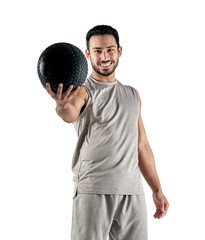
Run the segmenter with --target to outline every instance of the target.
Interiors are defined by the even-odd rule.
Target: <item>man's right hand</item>
[[[77,119],[81,112],[82,107],[85,105],[86,101],[87,98],[88,100],[88,96],[87,92],[84,87],[79,86],[74,90],[72,92],[73,86],[74,85],[70,85],[66,92],[62,94],[63,85],[61,82],[58,86],[57,93],[54,93],[51,88],[49,83],[46,83],[46,87],[43,86],[54,100],[56,101],[56,113],[66,122],[71,123]]]
[[[78,92],[80,88],[80,86],[79,86],[73,91],[72,92],[73,86],[74,85],[69,85],[69,87],[65,93],[62,93],[63,85],[61,82],[58,86],[57,93],[55,93],[53,92],[49,83],[46,83],[46,88],[42,83],[42,85],[47,91],[54,100],[56,101],[57,107],[64,108],[66,108],[70,101],[71,97],[73,94]]]

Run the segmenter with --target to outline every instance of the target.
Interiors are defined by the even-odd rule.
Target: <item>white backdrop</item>
[[[164,193],[170,203],[170,207],[166,216],[160,220],[153,217],[155,210],[151,189],[143,178],[147,204],[149,240],[198,239],[205,239],[204,226],[205,203],[204,188],[204,169],[205,155],[204,151],[205,121],[204,105],[205,101],[204,91],[205,69],[205,14],[204,1],[195,0],[189,1],[181,0],[163,1],[93,1],[38,0],[32,1],[18,0],[1,3],[0,10],[1,37],[0,52],[1,80],[0,107],[1,115],[0,134],[1,138],[0,163],[0,239],[5,240],[19,239],[24,240],[66,240],[70,239],[72,210],[73,176],[71,169],[71,162],[77,138],[73,125],[65,123],[55,112],[55,102],[41,86],[37,73],[37,62],[41,52],[51,44],[62,41],[77,45],[84,53],[85,49],[85,36],[88,30],[98,24],[109,24],[118,30],[123,53],[116,71],[116,78],[125,85],[131,85],[139,91],[142,101],[142,117],[149,142],[154,154],[157,170]],[[89,75],[92,68],[89,64]]]

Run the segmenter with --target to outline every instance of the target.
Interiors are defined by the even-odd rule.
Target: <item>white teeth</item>
[[[112,64],[110,63],[112,62],[107,62],[109,63],[101,63],[100,65],[104,67],[106,67]]]

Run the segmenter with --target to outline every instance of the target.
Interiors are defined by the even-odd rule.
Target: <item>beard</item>
[[[119,62],[119,58],[118,57],[116,64],[115,63],[111,69],[104,69],[104,71],[101,71],[100,68],[99,69],[96,65],[95,66],[91,60],[91,63],[92,67],[96,73],[97,73],[103,76],[109,76],[114,72],[117,67]],[[112,63],[113,65],[113,60]]]

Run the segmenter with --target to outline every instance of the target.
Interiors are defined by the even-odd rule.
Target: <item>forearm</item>
[[[162,191],[159,179],[157,173],[155,164],[154,157],[153,153],[149,144],[148,144],[142,148],[142,149],[138,151],[139,163],[139,167],[142,174],[149,185],[153,192],[162,192]]]
[[[78,117],[79,113],[77,109],[71,104],[67,104],[67,106],[66,107],[62,107],[57,105],[56,108],[56,113],[66,122],[70,123],[74,121]]]

